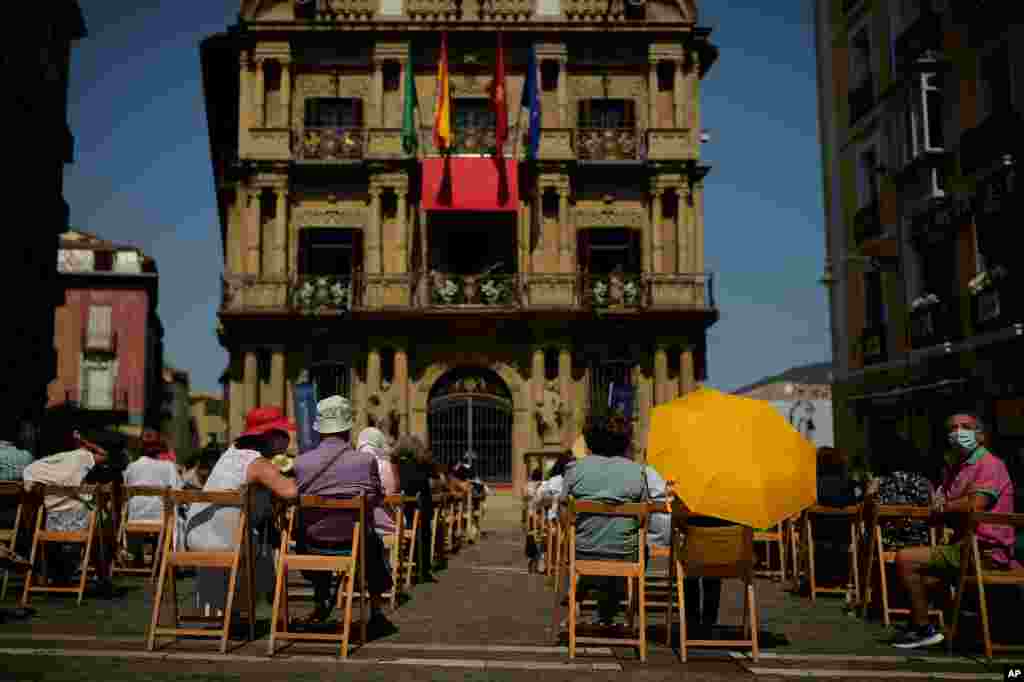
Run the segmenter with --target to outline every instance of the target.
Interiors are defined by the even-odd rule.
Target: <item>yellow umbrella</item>
[[[571,449],[573,455],[575,459],[580,459],[586,456],[587,448],[584,437],[581,433],[575,441]]]
[[[693,513],[712,516],[756,528],[767,528],[813,505],[816,500],[816,447],[787,422],[783,416],[768,402],[730,395],[703,387],[693,393],[657,407],[652,412],[647,451],[648,462],[667,480],[675,481],[674,491]]]

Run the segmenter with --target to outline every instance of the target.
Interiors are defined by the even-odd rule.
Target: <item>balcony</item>
[[[499,308],[521,308],[524,301],[520,277],[516,275],[498,274],[489,274],[481,276],[465,275],[431,272],[426,280],[426,284],[429,294],[427,305],[433,307],[465,306]]]
[[[575,132],[574,147],[576,159],[583,162],[612,162],[635,161],[640,160],[640,136],[637,130],[633,128],[576,128]]]
[[[452,142],[450,152],[453,155],[479,156],[494,155],[496,146],[496,132],[494,128],[484,127],[454,128],[452,132]],[[426,156],[438,156],[442,153],[435,145],[433,139],[433,129],[424,127],[421,131],[419,140],[424,147]],[[511,158],[514,145],[514,129],[510,129],[504,148],[505,158]],[[520,149],[526,147],[521,142]]]
[[[697,146],[694,142],[694,136],[692,130],[685,129],[647,129],[646,134],[646,160],[654,161],[696,160],[699,155]]]
[[[959,340],[960,334],[959,325],[960,313],[958,302],[941,301],[935,304],[923,305],[911,310],[909,314],[909,327],[910,345],[913,350],[934,346]]]
[[[354,296],[352,277],[333,275],[300,275],[291,281],[288,288],[287,304],[290,309],[305,315],[341,315],[351,310]]]
[[[860,85],[850,90],[848,95],[848,99],[850,114],[850,126],[854,125],[873,108],[875,101],[874,86],[873,79],[868,78]]]
[[[284,308],[288,293],[288,281],[282,277],[276,278],[267,276],[259,277],[248,275],[227,274],[222,277],[222,301],[221,310],[227,312],[244,312]]]
[[[959,146],[960,165],[963,175],[971,176],[986,168],[999,164],[1004,155],[1020,156],[1020,139],[1019,132],[1024,125],[1024,117],[1015,110],[1004,110],[990,115],[977,126],[966,131],[961,136]]]
[[[540,133],[537,156],[540,161],[567,161],[576,159],[573,147],[574,132],[572,128],[563,129],[543,128]],[[526,150],[525,135],[520,144],[521,149]]]
[[[290,129],[282,128],[257,128],[249,130],[248,139],[244,141],[243,146],[240,150],[240,157],[244,159],[252,159],[282,161],[291,161],[292,134]]]
[[[854,241],[858,247],[868,240],[877,239],[883,236],[883,233],[880,216],[879,205],[877,199],[858,210],[854,215],[853,228]]]
[[[618,20],[625,18],[625,0],[563,0],[564,13],[569,20],[588,21],[603,21],[611,19]]]
[[[459,0],[407,0],[405,6],[407,15],[412,19],[432,21],[451,20],[457,19],[461,13]]]
[[[649,284],[641,274],[614,273],[610,274],[580,274],[579,300],[582,307],[589,309],[616,308],[643,308],[649,305],[651,297]]]
[[[534,10],[532,0],[479,0],[478,14],[482,20],[521,21],[529,19]]]
[[[716,307],[714,292],[714,279],[711,273],[685,273],[681,274],[645,274],[649,299],[647,307],[650,310],[663,310],[685,308],[702,308],[711,310]]]
[[[860,337],[859,343],[863,360],[865,365],[876,364],[885,361],[887,357],[886,338],[887,331],[885,325],[875,325],[865,328]]]
[[[404,159],[408,156],[402,147],[401,129],[389,129],[375,128],[368,131],[367,143],[365,153],[367,159],[378,159],[382,160],[393,159]]]
[[[362,128],[342,128],[311,127],[303,129],[301,137],[297,139],[294,151],[295,161],[321,162],[358,161],[364,157],[364,143],[367,132]]]
[[[894,48],[897,70],[902,73],[907,73],[924,68],[935,68],[940,63],[939,59],[943,49],[943,36],[941,16],[933,11],[930,2],[923,2],[918,18],[905,28],[896,39]]]
[[[356,20],[371,20],[376,12],[378,3],[373,0],[295,0],[295,12],[297,18],[309,20],[333,20],[337,19],[349,21]]]

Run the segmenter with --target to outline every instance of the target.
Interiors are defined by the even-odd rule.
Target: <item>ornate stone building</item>
[[[485,476],[493,481],[525,479],[524,452],[569,447],[588,411],[624,394],[642,444],[651,406],[691,390],[706,374],[705,334],[718,316],[703,259],[703,181],[709,169],[699,159],[700,81],[718,56],[691,0],[592,3],[587,0],[497,0],[491,3],[425,0],[245,0],[238,25],[203,42],[202,61],[225,266],[219,334],[232,359],[227,378],[230,436],[239,433],[246,410],[258,404],[283,404],[294,414],[294,386],[311,381],[321,396],[337,391],[352,398],[360,421],[429,436],[436,456],[449,463],[472,449]],[[447,31],[454,144],[444,161],[431,143],[441,31]],[[494,68],[498,31],[502,31],[510,133],[502,163],[494,162],[495,120],[487,98]],[[535,159],[526,153],[521,98],[531,49],[535,53],[542,127]],[[409,68],[418,100],[418,148],[410,155],[402,146],[403,107]],[[448,203],[437,200],[447,184]]]

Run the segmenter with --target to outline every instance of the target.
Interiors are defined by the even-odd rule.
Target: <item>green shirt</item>
[[[634,503],[643,501],[645,483],[644,470],[641,465],[622,457],[606,457],[592,454],[578,461],[566,471],[562,497],[573,497],[578,500],[614,504]],[[636,556],[638,544],[638,528],[636,520],[625,517],[580,514],[577,519],[576,546],[577,554],[592,554],[615,559],[632,559]]]
[[[29,452],[20,449],[8,442],[4,441],[0,441],[0,481],[22,481],[25,467],[35,461]]]

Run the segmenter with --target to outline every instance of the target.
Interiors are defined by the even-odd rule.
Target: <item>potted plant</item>
[[[460,285],[452,278],[443,276],[436,272],[432,284],[432,291],[435,304],[446,305],[452,305],[456,303],[460,293]]]
[[[293,304],[308,314],[324,309],[348,309],[350,300],[350,287],[337,278],[329,276],[320,276],[307,279],[296,289],[293,298]]]

